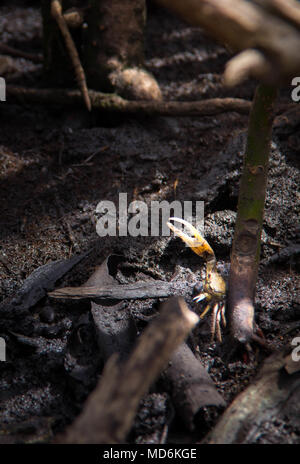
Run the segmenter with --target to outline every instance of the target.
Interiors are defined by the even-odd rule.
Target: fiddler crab
[[[211,336],[213,341],[216,337],[218,341],[222,342],[221,327],[221,322],[224,328],[226,326],[225,311],[226,284],[216,267],[216,258],[214,252],[208,243],[196,228],[186,221],[180,218],[170,217],[167,223],[168,227],[178,236],[198,255],[202,257],[206,262],[206,275],[203,288],[203,292],[196,296],[194,299],[197,303],[206,300],[207,304],[204,310],[200,316],[201,320],[212,309],[211,322]],[[169,221],[177,222],[183,224],[189,233],[189,235],[177,227]]]

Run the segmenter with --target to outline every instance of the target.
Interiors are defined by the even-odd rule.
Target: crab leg
[[[213,308],[211,323],[211,340],[213,341],[216,333],[217,339],[220,343],[222,340],[220,325],[219,303],[216,303]]]
[[[220,311],[222,323],[223,327],[226,327],[227,324],[225,316],[225,306],[223,303],[220,307]]]
[[[200,319],[201,319],[205,318],[204,317],[211,308],[211,304],[210,303],[208,304],[207,305],[202,313],[201,312]]]

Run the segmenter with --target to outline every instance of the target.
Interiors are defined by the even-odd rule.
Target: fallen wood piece
[[[133,422],[140,400],[165,366],[174,350],[183,342],[192,328],[196,325],[199,320],[198,316],[189,309],[182,298],[172,298],[164,304],[160,314],[149,325],[141,335],[129,359],[121,366],[117,361],[117,356],[112,356],[106,365],[99,383],[86,402],[82,412],[64,434],[55,440],[59,443],[92,443],[97,444],[102,443],[111,444],[124,442]]]
[[[84,258],[89,254],[91,250],[78,256],[74,256],[70,259],[66,260],[60,260],[48,263],[38,268],[25,280],[23,284],[12,298],[9,297],[0,304],[0,313],[1,317],[6,316],[14,316],[17,314],[22,314],[32,307],[42,298],[47,294],[47,291],[53,289],[56,282],[58,280],[62,277]]]
[[[66,287],[49,292],[48,295],[53,298],[78,299],[91,299],[95,301],[102,299],[115,299],[119,300],[128,299],[142,299],[168,297],[179,293],[178,290],[182,293],[189,286],[188,282],[170,282],[155,280],[157,281],[141,281],[127,284],[117,285],[103,285],[95,287],[89,287],[85,286],[79,287]]]
[[[263,436],[263,432],[267,433],[270,428],[272,422],[283,420],[288,417],[289,424],[293,421],[300,426],[300,360],[292,363],[291,348],[289,347],[280,352],[272,355],[265,360],[257,376],[251,384],[239,395],[234,400],[224,413],[212,432],[205,438],[204,442],[210,444],[245,444],[258,442]]]
[[[259,66],[256,58],[253,63],[253,68],[248,67],[249,74],[269,84],[278,85],[284,82],[288,82],[295,76],[299,75],[300,67],[300,58],[299,54],[300,40],[299,29],[295,28],[295,21],[298,25],[300,10],[299,2],[288,2],[288,7],[285,14],[278,15],[281,1],[277,0],[260,1],[258,5],[245,0],[185,0],[156,0],[157,3],[171,10],[192,25],[202,27],[213,37],[217,40],[232,47],[235,51],[250,50],[256,50],[261,52],[261,65]],[[225,77],[230,85],[231,76],[226,70]],[[239,60],[239,55],[232,60]]]
[[[166,369],[163,374],[164,381],[170,389],[175,409],[183,420],[188,429],[194,430],[194,420],[196,415],[200,409],[206,406],[216,406],[220,407],[225,406],[225,402],[217,390],[211,378],[206,370],[195,356],[186,343],[183,343],[173,354]]]
[[[91,102],[92,108],[106,111],[147,115],[176,116],[205,116],[214,115],[226,112],[237,112],[243,114],[248,114],[251,107],[251,102],[243,99],[233,98],[219,98],[188,102],[174,101],[129,101],[115,94],[106,94],[98,91],[88,90],[89,96]],[[21,103],[56,105],[82,105],[82,97],[80,91],[76,90],[58,89],[44,89],[17,87],[8,85],[6,88],[7,101],[17,101]]]
[[[81,64],[79,56],[71,34],[70,33],[65,19],[62,13],[62,6],[60,0],[51,0],[51,13],[53,17],[56,21],[64,40],[66,48],[68,51],[74,70],[77,82],[79,87],[85,104],[88,111],[91,111],[91,104],[88,92],[86,81],[85,73]]]
[[[115,299],[109,299],[105,301],[102,301],[98,304],[93,301],[91,303],[91,312],[95,325],[97,341],[103,361],[106,362],[114,353],[118,353],[120,361],[124,360],[128,357],[136,338],[136,326],[129,310],[127,309],[126,304]],[[91,285],[96,288],[100,287],[104,284],[108,284],[118,286],[118,283],[109,271],[109,261],[111,256],[109,255],[101,265],[97,267],[95,271],[88,280],[82,287],[88,287]]]

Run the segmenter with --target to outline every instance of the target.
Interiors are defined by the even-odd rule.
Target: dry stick
[[[134,299],[162,298],[171,296],[179,290],[189,289],[187,285],[180,288],[178,282],[171,282],[155,280],[156,281],[140,281],[132,283],[117,285],[116,283],[109,285],[98,285],[95,287],[86,286],[74,287],[66,287],[58,289],[48,293],[51,298],[62,299],[71,299],[75,300],[91,299],[96,302],[99,300],[112,299],[119,300]]]
[[[91,110],[91,104],[88,92],[85,75],[77,50],[65,20],[62,13],[62,9],[61,4],[59,0],[52,0],[51,5],[51,13],[57,23],[63,37],[73,65],[77,81],[83,97],[86,106],[89,112]]]
[[[129,101],[115,94],[107,94],[95,91],[89,90],[89,95],[92,107],[103,111],[107,111],[125,113],[134,113],[144,115],[179,116],[203,116],[214,115],[226,112],[237,112],[241,114],[249,114],[251,106],[251,102],[242,99],[234,98],[218,98],[192,102],[164,101]],[[13,100],[32,104],[77,105],[81,103],[82,96],[79,91],[75,90],[53,89],[41,89],[7,86],[6,91],[8,101]]]
[[[300,70],[300,34],[295,28],[293,23],[272,14],[268,10],[243,0],[167,0],[156,0],[159,4],[172,10],[189,23],[195,26],[201,26],[216,39],[238,51],[248,49],[260,50],[263,58],[262,66],[257,66],[257,60],[254,64],[253,74],[264,81],[278,84],[279,82],[288,80],[292,77],[297,76]],[[300,6],[294,4],[294,10],[299,16]]]
[[[261,341],[260,337],[254,334],[254,308],[253,304],[260,256],[260,245],[266,190],[268,164],[273,118],[273,107],[277,94],[277,89],[260,83],[257,87],[250,116],[247,144],[245,153],[243,170],[240,183],[237,216],[231,256],[231,266],[230,270],[228,299],[229,307],[229,323],[232,336],[240,342],[248,344],[252,340]]]
[[[164,305],[160,315],[153,321],[149,325],[141,335],[130,357],[126,363],[120,366],[115,356],[111,357],[104,369],[101,379],[96,388],[89,397],[82,412],[67,430],[65,434],[56,440],[61,443],[104,443],[108,444],[117,443],[124,443],[133,421],[140,401],[158,375],[165,366],[174,351],[184,340],[190,331],[197,323],[199,319],[195,313],[190,311],[182,298],[171,298]]]

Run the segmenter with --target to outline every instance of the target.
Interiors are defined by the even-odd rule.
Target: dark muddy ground
[[[38,266],[94,248],[93,252],[58,282],[57,286],[80,285],[110,253],[124,256],[116,277],[123,283],[152,278],[201,281],[204,274],[203,262],[177,240],[169,238],[99,238],[96,233],[95,207],[101,199],[118,202],[118,192],[127,192],[129,201],[139,199],[148,203],[152,200],[205,200],[205,233],[221,264],[228,265],[237,204],[238,183],[248,117],[233,113],[213,117],[173,118],[143,118],[88,115],[83,111],[54,107],[16,106],[7,101],[0,106],[0,161],[1,237],[0,252],[1,300],[12,297],[24,281]],[[97,382],[102,366],[89,303],[58,302],[44,298],[29,313],[0,322],[0,335],[6,339],[8,361],[0,363],[0,442],[49,441],[78,415],[84,401]],[[282,258],[279,253],[286,247],[293,251],[300,240],[299,215],[299,136],[300,114],[295,103],[295,112],[275,121],[263,236],[262,257],[257,288],[256,319],[268,342],[278,349],[299,334],[300,312],[299,287],[299,256],[294,251]],[[227,51],[204,36],[199,30],[189,27],[162,10],[152,7],[149,11],[146,46],[147,66],[159,82],[165,99],[196,100],[213,97],[231,96],[252,99],[255,83],[249,82],[231,90],[222,85],[222,72],[229,55]],[[142,402],[130,436],[132,443],[158,443],[172,417],[167,436],[167,443],[195,443],[200,441],[213,426],[222,411],[207,409],[199,414],[194,432],[187,431],[177,416],[169,396],[158,381]],[[204,321],[197,329],[194,338],[199,354],[227,404],[251,381],[266,354],[259,349],[253,362],[244,363],[240,352],[228,358],[228,351],[221,345],[210,342],[208,323]],[[2,42],[29,52],[41,52],[41,22],[37,3],[6,2],[0,9],[0,34]],[[25,60],[0,56],[0,74],[16,84],[36,86],[42,81],[41,66]],[[291,422],[283,410],[282,415],[266,426],[256,441],[262,443],[300,443],[300,423]],[[138,332],[145,327],[150,316],[157,311],[159,300],[136,301],[127,303]],[[290,104],[290,87],[281,90],[280,103]],[[189,293],[185,298],[192,308],[197,309]]]

